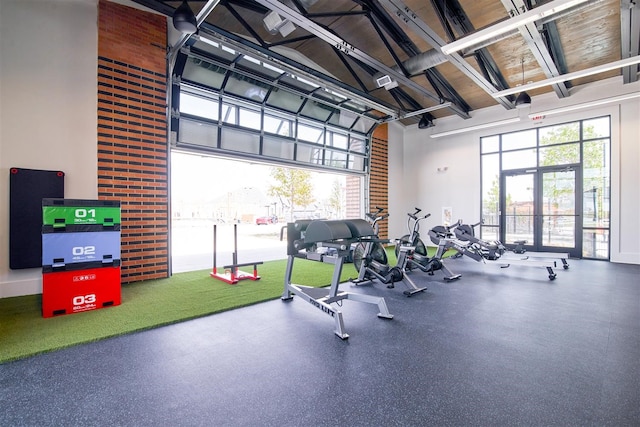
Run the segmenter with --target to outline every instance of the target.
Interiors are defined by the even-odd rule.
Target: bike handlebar
[[[417,210],[413,213],[408,213],[407,215],[412,219],[416,221],[418,221],[430,217],[431,215],[432,214],[428,213],[422,217],[418,218],[417,214],[421,212],[421,209],[419,208],[414,208]]]
[[[385,209],[376,206],[377,212],[373,212],[365,213],[365,216],[371,220],[372,222],[376,222],[385,219],[389,217],[389,213],[388,213],[381,215],[379,214]]]

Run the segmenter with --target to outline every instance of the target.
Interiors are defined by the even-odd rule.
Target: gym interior
[[[270,73],[289,72],[270,83],[284,94],[274,109],[261,109],[233,92],[252,85],[271,94],[257,74],[237,75],[261,50],[212,24],[190,39],[175,28],[171,16],[186,3],[204,15],[258,5],[301,25],[291,8],[311,7],[317,2],[248,2],[124,0],[0,0],[0,257],[0,331],[0,359],[24,328],[14,302],[33,297],[39,305],[56,259],[45,250],[46,237],[65,237],[53,225],[35,229],[39,246],[33,246],[11,227],[30,211],[11,211],[16,202],[41,193],[41,182],[14,187],[24,171],[64,180],[58,199],[90,202],[83,210],[118,207],[117,228],[102,223],[98,239],[117,234],[117,261],[109,255],[109,267],[117,267],[117,291],[181,275],[172,271],[171,151],[343,173],[353,192],[340,218],[283,221],[281,289],[275,298],[207,315],[185,315],[184,320],[83,342],[0,362],[0,424],[9,426],[80,425],[314,425],[485,426],[508,425],[640,425],[640,146],[638,62],[626,62],[597,79],[578,79],[565,89],[533,88],[526,108],[514,108],[520,89],[479,108],[463,110],[455,99],[433,106],[412,103],[387,86],[379,99],[355,89],[348,93],[338,77],[328,78],[321,108],[301,106],[295,115],[289,107],[306,96],[302,91],[322,67],[303,66],[304,77],[290,78],[289,63],[274,53]],[[635,2],[604,2],[632,32],[617,34],[629,61],[638,57],[638,7]],[[212,270],[201,279],[231,291],[261,286],[262,261],[243,263],[232,261],[250,274],[229,270],[233,284],[220,282]],[[101,309],[37,319],[62,334],[80,320],[124,310],[133,300],[125,297]],[[324,132],[336,142],[317,147],[301,134],[283,134],[286,123],[311,132],[324,110],[342,113],[324,118]],[[323,288],[306,286],[297,275],[316,263],[330,268]],[[402,1],[362,2],[370,11],[395,10]],[[512,87],[525,86],[524,63],[518,55]],[[22,246],[19,258],[32,257],[43,266],[15,266],[15,245]],[[387,64],[387,74],[419,93],[413,82]],[[339,31],[311,25],[306,29],[330,40]],[[354,47],[335,46],[366,63],[371,57]],[[199,113],[187,99],[217,109],[217,113]],[[522,217],[536,224],[526,233],[516,226]],[[412,224],[422,224],[421,241],[412,238]],[[237,123],[221,118],[224,111],[235,111]],[[553,217],[557,228],[549,228],[541,217]],[[138,314],[112,321],[125,325]],[[401,99],[402,113],[388,105]],[[372,110],[352,107],[370,101]],[[451,52],[449,62],[465,61]],[[557,213],[569,205],[571,214]]]

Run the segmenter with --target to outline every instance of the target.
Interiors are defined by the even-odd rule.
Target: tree
[[[579,156],[579,146],[576,144],[564,144],[562,145],[557,145],[547,148],[540,160],[540,166],[548,166],[577,163],[580,161]],[[579,129],[576,122],[576,126],[563,126],[556,128],[551,132],[546,134],[540,138],[540,147],[574,141],[577,142],[580,140]],[[598,167],[603,164],[604,160],[602,150],[593,149],[593,145],[584,143],[583,146],[583,163],[585,168]],[[583,139],[592,139],[597,137],[597,133],[593,126],[586,126],[583,131],[584,136]]]
[[[498,176],[496,175],[492,181],[491,186],[487,189],[484,190],[482,220],[488,225],[498,225],[499,222],[498,213],[500,209],[500,189]],[[511,205],[512,201],[511,194],[506,194],[506,206]]]
[[[492,180],[491,187],[485,190],[485,196],[483,200],[483,215],[488,215],[495,216],[499,210],[499,181],[497,176]]]
[[[585,189],[593,191],[604,191],[603,184],[606,179],[603,167],[606,163],[606,152],[600,143],[585,142],[582,144],[583,154],[582,162],[583,166]],[[541,166],[548,166],[579,163],[580,157],[579,144],[570,144],[555,145],[548,147],[541,159]],[[562,126],[555,129],[541,138],[540,142],[543,146],[581,140],[577,123],[573,126]],[[550,187],[544,186],[550,192],[546,194],[556,205],[561,197],[571,194],[573,188],[556,187],[555,178],[549,177],[551,183]],[[593,126],[586,126],[583,131],[583,139],[591,140],[598,136]]]
[[[343,214],[342,211],[344,204],[344,189],[340,182],[337,178],[333,183],[330,195],[328,202],[328,206],[330,207],[333,214],[338,218],[342,217]]]
[[[270,186],[268,191],[270,196],[278,197],[282,202],[290,208],[291,220],[296,206],[304,207],[310,204],[314,201],[313,192],[313,187],[311,181],[311,176],[310,172],[298,169],[294,169],[277,167],[271,169],[270,175],[275,179],[276,183]]]

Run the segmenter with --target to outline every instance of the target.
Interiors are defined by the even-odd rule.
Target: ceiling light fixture
[[[491,122],[490,122],[463,128],[454,129],[449,131],[445,131],[437,133],[433,133],[429,136],[432,138],[437,138],[445,136],[468,132],[492,127],[497,126],[518,122],[520,121],[520,117],[515,117],[507,119]]]
[[[279,32],[283,38],[288,35],[296,29],[295,25],[287,19],[283,19],[278,13],[274,11],[270,11],[265,15],[263,19],[263,23],[265,27],[270,34],[274,35]]]
[[[429,128],[434,126],[433,121],[427,117],[428,116],[423,115],[418,124],[418,128],[421,129]]]
[[[515,101],[515,107],[519,109],[529,107],[531,104],[531,97],[525,92],[527,91],[522,90],[517,97]],[[524,59],[523,57],[521,61],[522,65],[522,86],[524,86]]]
[[[546,116],[574,111],[618,102],[636,98],[640,98],[640,92],[634,92],[628,94],[611,97],[573,105],[562,107],[552,109],[529,114],[528,117],[531,119],[542,116]]]
[[[552,85],[558,83],[570,80],[584,77],[640,63],[640,56],[635,56],[583,70],[565,74],[560,76],[554,77],[544,80],[538,82],[528,83],[526,85],[497,92],[491,94],[492,97],[497,98],[513,94],[523,90],[529,90]]]
[[[183,33],[195,33],[197,29],[197,25],[196,18],[193,12],[189,6],[186,0],[184,0],[179,7],[175,9],[173,16],[173,25],[175,29]]]
[[[517,28],[533,22],[542,18],[550,16],[585,2],[589,0],[554,0],[518,15],[481,30],[441,47],[442,51],[446,56],[498,36]]]
[[[443,102],[443,103],[430,107],[411,112],[408,113],[399,117],[399,119],[404,119],[412,117],[421,114],[433,111],[444,108],[446,108],[452,105],[452,102]]]

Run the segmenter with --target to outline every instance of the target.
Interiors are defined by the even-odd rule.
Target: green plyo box
[[[121,216],[120,201],[94,200],[60,199],[43,199],[42,209],[43,221],[43,226],[50,226],[54,228],[60,228],[70,226],[75,226],[96,225],[104,227],[112,227],[120,224]]]

